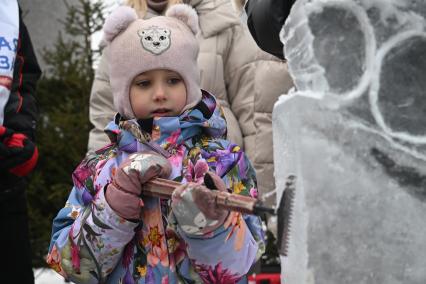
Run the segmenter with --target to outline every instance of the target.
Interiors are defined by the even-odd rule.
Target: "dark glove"
[[[112,183],[108,185],[105,195],[106,200],[113,210],[120,216],[129,220],[136,220],[140,219],[141,206],[143,206],[143,202],[140,196],[142,191],[143,184],[154,177],[158,177],[167,178],[171,172],[171,166],[169,162],[165,157],[153,152],[143,152],[130,155],[117,169],[112,179]]]
[[[204,185],[200,185],[195,183],[190,183],[182,185],[175,189],[172,195],[172,210],[176,218],[181,229],[186,233],[190,235],[203,235],[213,231],[221,226],[224,222],[230,211],[224,209],[218,208],[215,202],[215,196],[212,191],[213,190],[226,191],[226,187],[220,177],[213,173],[207,172],[204,178]]]
[[[38,156],[38,151],[35,145],[28,137],[21,133],[17,133],[12,130],[7,128],[3,126],[0,126],[0,171],[6,171],[14,175],[19,176],[25,176],[31,172],[35,166],[37,162]]]

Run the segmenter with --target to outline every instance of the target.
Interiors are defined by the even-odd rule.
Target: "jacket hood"
[[[153,150],[165,154],[163,150],[169,151],[196,136],[203,134],[213,138],[224,138],[226,135],[226,122],[220,107],[214,96],[206,91],[202,90],[202,100],[194,107],[185,111],[181,115],[174,117],[159,117],[152,119],[138,120],[134,119],[128,120],[122,120],[118,113],[115,119],[108,124],[105,131],[110,138],[111,142],[117,143],[120,150],[131,152],[139,151],[147,146]]]
[[[231,0],[231,2],[233,5],[234,10],[239,14],[241,14],[243,11],[246,1],[247,0]]]
[[[232,27],[232,26],[240,24],[240,21],[236,12],[233,8],[231,2],[228,0],[190,0],[189,3],[197,11],[199,18],[199,22],[201,33],[205,38],[210,37],[219,33],[225,29]]]
[[[235,3],[228,0],[185,0],[183,2],[192,6],[196,11],[198,15],[199,19],[199,24],[201,33],[205,38],[213,36],[230,27],[240,24],[240,20],[238,16],[239,13],[235,6]],[[151,18],[159,15],[157,12],[149,8],[148,9],[145,18]]]

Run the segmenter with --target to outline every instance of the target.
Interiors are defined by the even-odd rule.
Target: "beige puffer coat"
[[[285,63],[259,49],[245,26],[241,22],[233,8],[230,0],[192,0],[190,4],[195,8],[199,16],[200,32],[198,36],[200,44],[200,52],[198,60],[201,73],[201,87],[215,95],[223,107],[228,126],[228,139],[244,147],[257,172],[259,190],[261,194],[274,189],[273,169],[271,115],[274,103],[281,94],[286,93],[292,85]],[[103,55],[98,67],[92,89],[90,101],[90,119],[95,128],[90,132],[88,148],[92,151],[109,143],[108,137],[103,133],[103,129],[114,116],[113,101],[108,78],[108,64]],[[267,199],[273,202],[276,198],[273,196]]]

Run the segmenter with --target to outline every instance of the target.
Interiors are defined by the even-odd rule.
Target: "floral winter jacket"
[[[129,154],[157,147],[170,154],[168,158],[173,168],[170,179],[184,183],[191,181],[198,182],[207,170],[216,172],[234,193],[257,196],[255,173],[248,159],[238,146],[222,139],[226,132],[226,124],[214,97],[203,91],[203,99],[197,106],[177,117],[163,117],[148,121],[121,121],[118,125],[114,122],[109,123],[108,130],[115,142],[100,151],[93,157],[87,157],[78,167],[73,174],[74,186],[64,208],[60,210],[53,222],[52,238],[47,259],[48,264],[60,274],[77,283],[244,283],[246,274],[253,263],[264,250],[264,237],[258,217],[231,212],[222,227],[202,237],[189,235],[181,231],[169,207],[168,201],[159,198],[143,197],[144,205],[141,209],[143,218],[140,223],[131,222],[118,216],[107,203],[103,191],[113,178],[115,170]],[[150,135],[142,130],[147,124],[152,131]]]

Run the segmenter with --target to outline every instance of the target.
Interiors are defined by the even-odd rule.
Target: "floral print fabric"
[[[161,117],[152,121],[152,133],[140,135],[134,131],[141,131],[137,121],[126,121],[117,125],[114,121],[108,125],[109,134],[115,135],[115,143],[97,152],[95,156],[86,158],[72,174],[74,186],[64,207],[53,221],[52,237],[47,262],[54,269],[66,278],[76,283],[111,283],[124,284],[139,283],[243,283],[245,275],[255,260],[264,250],[264,237],[258,217],[232,212],[222,226],[214,231],[200,236],[185,235],[170,210],[168,200],[149,197],[143,197],[142,222],[133,222],[119,217],[105,200],[104,191],[112,180],[116,169],[127,156],[134,152],[152,149],[153,145],[159,146],[170,154],[168,158],[173,168],[170,179],[184,183],[191,182],[201,183],[203,175],[208,171],[212,171],[221,176],[228,189],[238,194],[257,196],[255,173],[248,159],[238,146],[223,139],[226,129],[226,124],[213,96],[203,91],[202,108],[195,108],[187,111],[178,117]]]

